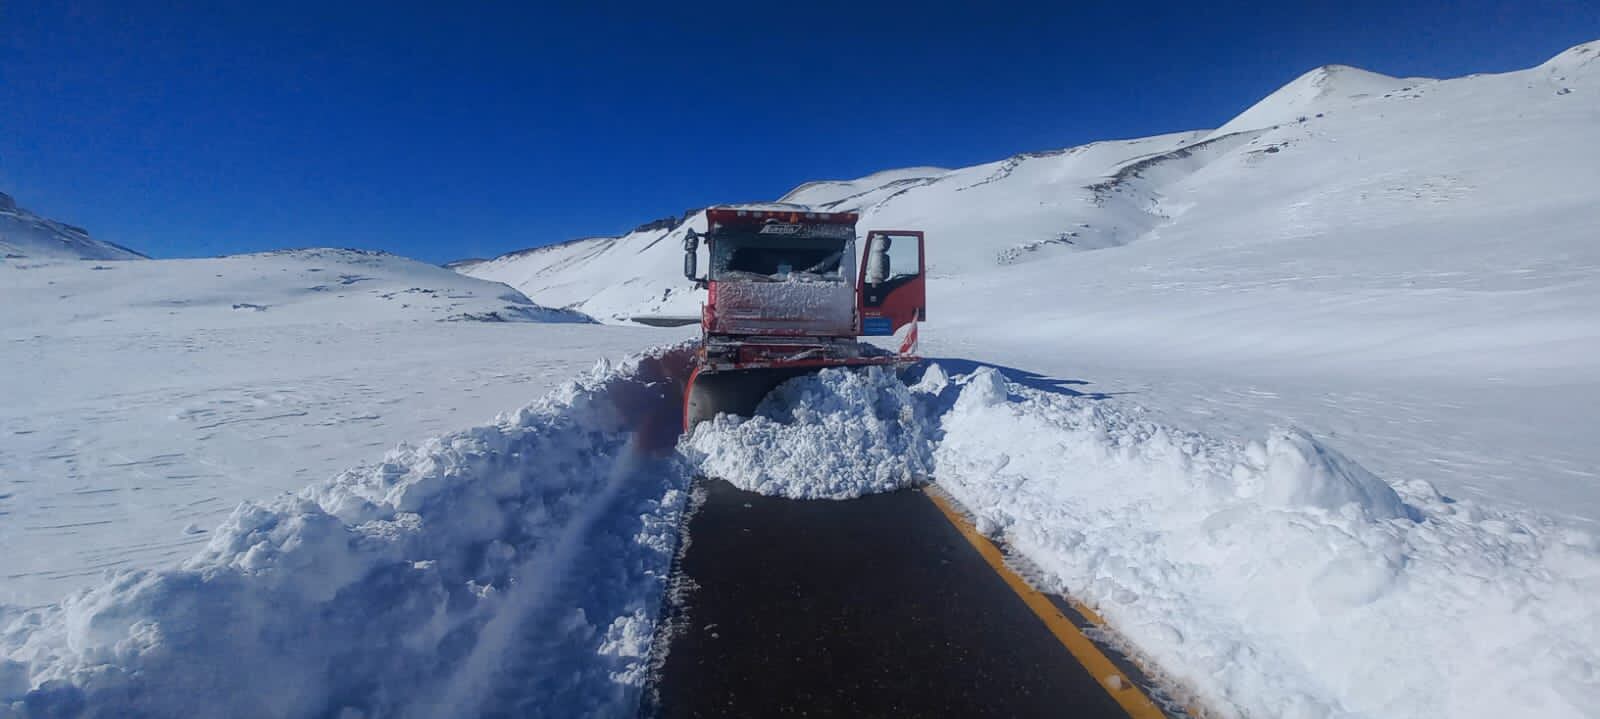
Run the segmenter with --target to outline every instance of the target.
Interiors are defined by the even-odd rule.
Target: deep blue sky
[[[310,245],[380,248],[432,261],[495,253],[587,234],[605,234],[708,203],[774,198],[807,179],[852,177],[902,165],[970,165],[1018,152],[1218,125],[1305,70],[1326,63],[1352,64],[1392,75],[1452,76],[1532,67],[1571,45],[1600,38],[1600,0],[1253,3],[1195,2],[869,3],[747,5],[523,3],[503,2],[160,2],[152,0],[0,0],[0,188],[40,214],[88,227],[93,234],[161,257],[196,256]]]

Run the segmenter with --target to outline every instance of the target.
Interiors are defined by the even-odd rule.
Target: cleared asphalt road
[[[859,716],[1126,717],[1130,716],[924,492],[904,491],[845,501],[799,501],[767,497],[739,490],[722,480],[705,480],[706,502],[688,523],[689,546],[677,570],[694,584],[683,605],[668,610],[683,627],[673,638],[643,710],[646,716],[679,717]]]

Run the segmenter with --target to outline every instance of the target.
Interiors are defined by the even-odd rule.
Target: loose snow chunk
[[[913,392],[932,394],[936,395],[941,393],[949,386],[950,380],[944,369],[938,363],[930,363],[926,369],[922,378],[917,384],[912,386]]]
[[[746,490],[797,499],[845,499],[904,488],[925,480],[932,475],[930,427],[914,394],[889,371],[875,367],[862,370],[829,369],[789,381],[772,391],[750,419],[723,414],[699,427],[683,442],[683,450],[704,474],[725,479]]]
[[[1003,404],[1008,398],[1007,382],[996,369],[987,367],[978,370],[969,379],[958,400],[961,405],[968,407],[989,407]]]
[[[1266,466],[1261,468],[1263,483],[1261,500],[1286,507],[1318,508],[1331,511],[1350,505],[1372,518],[1397,518],[1406,516],[1404,505],[1395,490],[1363,468],[1336,451],[1321,444],[1300,429],[1290,429],[1277,431],[1268,439],[1265,450]]]

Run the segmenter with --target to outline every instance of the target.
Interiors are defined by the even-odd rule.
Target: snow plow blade
[[[921,361],[917,356],[885,354],[823,359],[779,365],[766,365],[751,367],[720,367],[701,365],[691,374],[684,400],[684,433],[692,433],[696,425],[724,413],[744,417],[752,417],[760,403],[775,389],[786,381],[830,368],[902,367]]]
[[[786,381],[804,375],[821,371],[821,366],[801,367],[772,367],[710,371],[698,368],[691,376],[685,397],[684,418],[684,432],[692,432],[696,425],[723,413],[746,417],[752,416],[763,399],[773,390]]]

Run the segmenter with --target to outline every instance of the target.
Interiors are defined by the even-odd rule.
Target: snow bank
[[[888,370],[876,367],[861,371],[830,369],[788,381],[768,396],[750,419],[725,414],[698,426],[694,434],[683,441],[681,448],[702,474],[726,479],[740,488],[765,494],[800,499],[845,499],[907,487],[932,476],[930,425],[923,398],[915,395]]]
[[[58,604],[11,616],[0,635],[0,716],[423,717],[506,713],[542,716],[610,715],[631,713],[637,698],[689,477],[673,449],[685,358],[680,349],[633,357],[620,368],[602,367],[522,410],[488,425],[395,450],[378,466],[364,467],[266,504],[245,503],[218,529],[208,547],[176,570],[126,572]]]
[[[1533,517],[1498,513],[1441,496],[1422,480],[1390,484],[1299,430],[1276,431],[1263,442],[1234,442],[1166,427],[1114,403],[1038,391],[1007,382],[991,368],[969,376],[941,425],[944,435],[934,457],[938,482],[974,513],[981,530],[1003,537],[1044,572],[1046,581],[1096,607],[1138,650],[1199,695],[1205,705],[1254,716],[1583,716],[1600,702],[1600,547],[1594,539]]]

